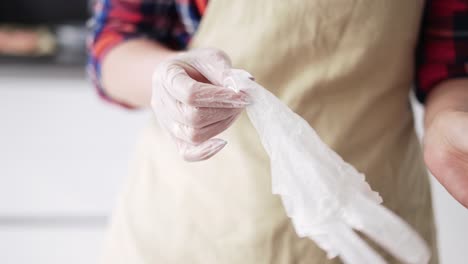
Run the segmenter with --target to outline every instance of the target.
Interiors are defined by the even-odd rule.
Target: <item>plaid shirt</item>
[[[126,106],[122,103],[116,102],[107,96],[100,83],[101,67],[101,62],[106,53],[114,46],[128,39],[139,37],[144,37],[156,40],[170,48],[180,50],[186,47],[197,28],[207,5],[208,0],[99,0],[95,7],[95,14],[92,20],[93,33],[88,44],[90,50],[89,65],[89,74],[101,96],[106,100]],[[423,102],[432,89],[440,82],[452,78],[468,77],[468,2],[460,0],[427,0],[422,24],[420,41],[416,53],[415,85],[417,98]]]
[[[199,22],[207,4],[207,0],[98,0],[94,7],[94,17],[90,20],[92,32],[91,37],[88,41],[89,56],[88,65],[88,74],[97,89],[99,95],[104,99],[110,102],[116,103],[127,108],[131,108],[131,106],[116,101],[109,97],[105,92],[100,81],[101,75],[101,63],[107,52],[120,43],[130,39],[143,37],[156,40],[160,43],[173,49],[180,50],[184,49],[187,45],[191,37],[197,30]]]
[[[416,69],[416,95],[419,100],[423,102],[432,89],[440,82],[448,79],[466,77],[468,77],[468,2],[461,0],[428,0],[426,6],[425,13],[421,30],[421,37],[417,52]]]

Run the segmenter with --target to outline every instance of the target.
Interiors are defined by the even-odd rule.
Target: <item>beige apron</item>
[[[408,221],[433,247],[433,263],[437,263],[433,217],[428,179],[421,157],[420,147],[414,132],[413,123],[408,97],[413,75],[413,56],[423,4],[422,0],[287,0],[211,0],[198,32],[192,43],[192,47],[217,47],[229,53],[235,67],[246,69],[253,74],[258,82],[269,89],[309,122],[329,145],[366,175],[371,187],[382,195],[385,205]],[[103,263],[156,263],[160,264],[183,263],[281,264],[298,263],[310,264],[339,263],[337,259],[329,261],[311,240],[297,238],[277,196],[272,195],[268,159],[261,146],[257,135],[244,114],[229,130],[219,136],[229,141],[225,149],[207,162],[188,163],[181,160],[171,139],[153,122],[145,131],[128,185],[116,211],[107,240],[103,258]]]

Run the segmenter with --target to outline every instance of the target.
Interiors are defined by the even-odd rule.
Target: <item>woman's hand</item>
[[[439,85],[429,96],[426,106],[424,145],[424,158],[427,166],[431,172],[448,191],[449,193],[463,205],[468,208],[468,79],[458,79],[444,82]]]
[[[247,94],[241,92],[237,93],[233,90],[222,86],[223,81],[231,72],[231,62],[225,53],[215,49],[197,49],[183,53],[160,64],[153,74],[153,88],[151,104],[153,110],[161,125],[167,129],[175,141],[180,152],[184,159],[188,161],[196,161],[208,159],[218,152],[226,145],[226,141],[214,137],[229,127],[249,103]]]
[[[431,124],[426,130],[424,138],[424,155],[425,161],[429,169],[432,173],[439,181],[452,195],[456,199],[468,209],[468,112],[447,111],[437,114]]]

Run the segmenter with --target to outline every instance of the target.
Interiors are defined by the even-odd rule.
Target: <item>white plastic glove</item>
[[[376,192],[372,191],[363,174],[359,173],[353,166],[347,163],[336,153],[323,142],[313,128],[303,119],[267,90],[252,80],[249,74],[241,70],[233,70],[233,74],[225,80],[225,86],[238,91],[244,91],[252,97],[252,104],[247,107],[247,113],[260,138],[266,152],[270,158],[273,193],[280,195],[287,215],[291,218],[298,236],[311,238],[320,247],[326,251],[329,257],[339,256],[346,264],[383,264],[387,262],[371,248],[354,230],[360,231],[402,262],[410,264],[427,264],[430,257],[430,252],[424,240],[407,224],[395,214],[380,204],[382,200]]]
[[[181,54],[159,65],[153,74],[152,108],[160,124],[167,129],[175,141],[181,155],[188,161],[198,161],[210,158],[222,149],[228,143],[221,139],[213,138],[231,125],[239,115],[245,106],[249,105],[249,99],[247,94],[243,92],[238,92],[222,86],[224,80],[230,77],[231,71],[231,63],[228,57],[224,52],[214,49],[196,49]]]

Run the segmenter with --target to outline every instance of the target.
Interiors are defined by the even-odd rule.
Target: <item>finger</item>
[[[229,73],[231,69],[231,62],[228,55],[224,52],[218,49],[208,48],[197,49],[192,52],[192,56],[188,57],[186,61],[187,61],[189,65],[199,72],[214,85],[222,86],[227,73]]]
[[[180,131],[185,129],[190,130],[189,128],[177,122],[167,116],[164,112],[165,109],[164,104],[161,100],[155,100],[153,104],[157,105],[162,104],[160,111],[156,113],[156,116],[158,121],[162,127],[165,127],[177,144],[180,153],[186,161],[196,161],[205,160],[211,157],[221,150],[227,143],[226,141],[219,139],[211,139],[197,145],[192,144],[176,137],[176,136]]]
[[[349,224],[355,229],[360,231],[390,253],[395,257],[404,263],[412,264],[423,263],[428,263],[430,256],[430,252],[424,240],[405,222],[388,209],[372,201],[361,195],[356,195],[354,202],[348,204],[349,208],[346,212],[351,220]]]
[[[205,141],[221,133],[231,126],[234,121],[236,120],[240,113],[239,111],[239,113],[225,119],[209,125],[195,130],[195,132],[193,136],[192,135],[193,142],[198,143],[204,142]]]
[[[235,108],[197,108],[186,106],[188,105],[179,104],[179,107],[185,108],[181,123],[199,129],[206,127],[210,125],[226,119],[240,114],[243,109]]]
[[[225,130],[234,122],[238,115],[237,114],[226,119],[204,127],[197,129],[196,128],[184,125],[173,120],[169,120],[165,123],[168,125],[168,129],[174,137],[179,139],[190,143],[194,145],[200,144],[205,141],[219,134]]]
[[[248,89],[252,87],[252,81],[254,81],[254,77],[248,72],[244,70],[236,69],[232,69],[225,77],[222,86],[233,90],[237,92],[241,91],[245,91],[250,90]]]
[[[206,107],[229,108],[241,108],[250,104],[249,96],[244,92],[236,92],[231,89],[206,83],[198,82],[193,79],[182,69],[182,71],[174,71],[175,73],[168,75],[165,87],[166,90],[172,97],[181,102],[196,107]]]
[[[349,227],[346,225],[341,223],[333,224],[332,232],[329,236],[330,241],[336,248],[341,259],[346,263],[364,263],[383,264],[388,263],[379,255],[361,238]]]
[[[217,122],[228,118],[239,113],[243,110],[239,108],[219,108],[197,107],[193,107],[178,101],[171,97],[164,92],[159,96],[163,97],[162,99],[165,103],[165,109],[168,114],[179,123],[196,128],[201,128]]]
[[[222,149],[223,149],[227,142],[221,139],[215,139],[211,139],[202,143],[198,145],[193,145],[187,142],[177,139],[176,140],[179,151],[184,160],[192,162],[205,160],[210,158],[217,153]]]

